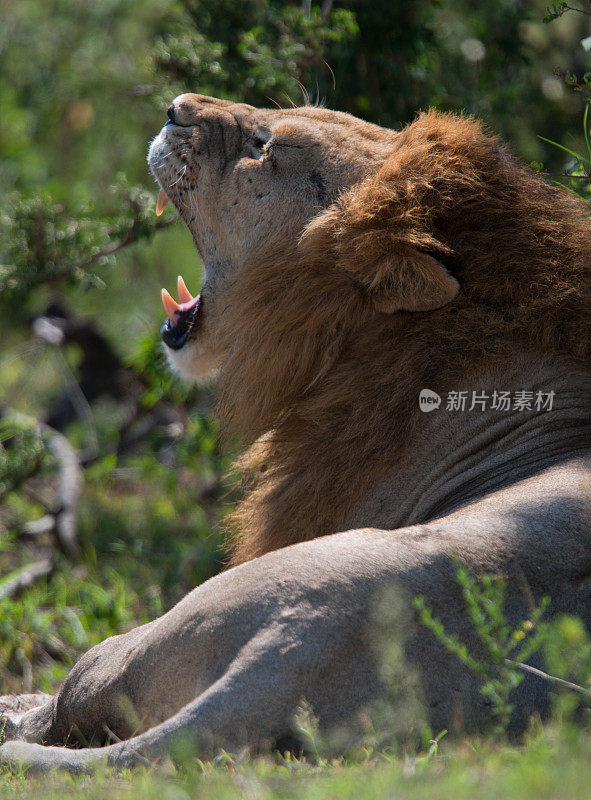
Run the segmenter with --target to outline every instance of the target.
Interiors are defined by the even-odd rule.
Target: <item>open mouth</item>
[[[162,339],[167,346],[174,350],[179,350],[184,346],[198,320],[200,310],[202,305],[201,294],[193,297],[185,285],[183,278],[179,275],[177,281],[177,294],[179,302],[175,301],[166,289],[161,290],[162,301],[167,318],[160,331]]]
[[[201,294],[194,296],[188,290],[183,278],[179,275],[177,279],[177,302],[164,287],[161,291],[162,301],[167,318],[160,330],[161,338],[168,347],[174,350],[179,350],[185,345],[198,320],[202,304]],[[156,215],[160,216],[169,201],[169,197],[164,190],[160,189],[156,206]]]

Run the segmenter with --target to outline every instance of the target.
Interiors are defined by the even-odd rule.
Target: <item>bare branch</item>
[[[326,19],[329,15],[331,11],[333,3],[333,0],[324,0],[321,7],[321,15],[323,19]]]
[[[575,7],[572,7],[567,5],[566,8],[568,10],[580,13],[584,15],[591,16],[591,12],[586,10]]]
[[[23,536],[35,537],[54,532],[56,523],[54,514],[45,514],[45,515],[38,519],[30,521],[24,524],[22,532]]]
[[[48,275],[41,273],[32,277],[30,283],[33,286],[41,284],[53,285],[69,277],[75,272],[79,270],[84,271],[98,263],[101,259],[113,255],[122,249],[138,241],[137,230],[134,224],[126,235],[120,240],[109,244],[85,261],[62,269]],[[154,228],[155,232],[166,228],[176,222],[176,218],[172,217],[171,219],[161,220],[155,223]]]
[[[78,503],[83,484],[83,476],[77,453],[66,437],[48,425],[20,412],[4,407],[2,411],[4,416],[8,414],[32,427],[36,427],[47,441],[47,445],[58,461],[58,497],[57,510],[53,512],[58,542],[65,554],[75,558],[79,556],[79,549],[77,539],[77,515]]]
[[[77,517],[78,501],[82,490],[83,482],[82,472],[77,454],[67,438],[48,426],[40,423],[39,426],[42,432],[47,436],[49,449],[53,452],[59,463],[59,481],[58,488],[59,510],[56,515],[56,530],[59,543],[66,554],[71,557],[78,557],[79,551],[77,536]]]
[[[0,583],[0,600],[8,597],[12,598],[35,583],[40,578],[49,575],[53,569],[53,564],[52,560],[48,555],[12,573]]]
[[[505,663],[518,668],[525,672],[533,674],[542,679],[547,681],[556,683],[564,687],[591,697],[591,692],[587,689],[579,685],[551,675],[539,669],[524,663],[514,661],[510,659],[505,659]]]

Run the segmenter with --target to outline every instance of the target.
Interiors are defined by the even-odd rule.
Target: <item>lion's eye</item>
[[[257,132],[244,141],[243,149],[245,154],[249,157],[258,160],[263,160],[268,155],[270,135],[268,132]]]

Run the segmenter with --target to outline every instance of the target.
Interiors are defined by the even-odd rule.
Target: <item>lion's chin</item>
[[[187,382],[208,383],[215,380],[221,364],[221,357],[208,352],[197,339],[190,339],[182,348],[173,350],[164,343],[164,347],[171,370]]]

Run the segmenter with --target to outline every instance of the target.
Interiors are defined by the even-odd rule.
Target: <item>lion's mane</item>
[[[291,543],[338,531],[364,491],[383,475],[402,463],[418,417],[417,395],[421,388],[437,382],[450,388],[478,375],[483,366],[510,360],[519,342],[541,354],[563,353],[590,368],[591,230],[588,207],[581,200],[522,166],[473,118],[428,112],[401,131],[390,156],[377,173],[354,187],[311,221],[298,243],[286,244],[284,253],[247,265],[237,277],[225,311],[226,358],[221,371],[219,409],[227,434],[237,433],[250,446],[237,463],[246,476],[246,495],[229,520],[234,534],[233,562],[238,563]],[[445,266],[462,287],[455,301],[429,312],[405,312],[414,302],[412,295],[436,290],[426,269],[426,254]]]

